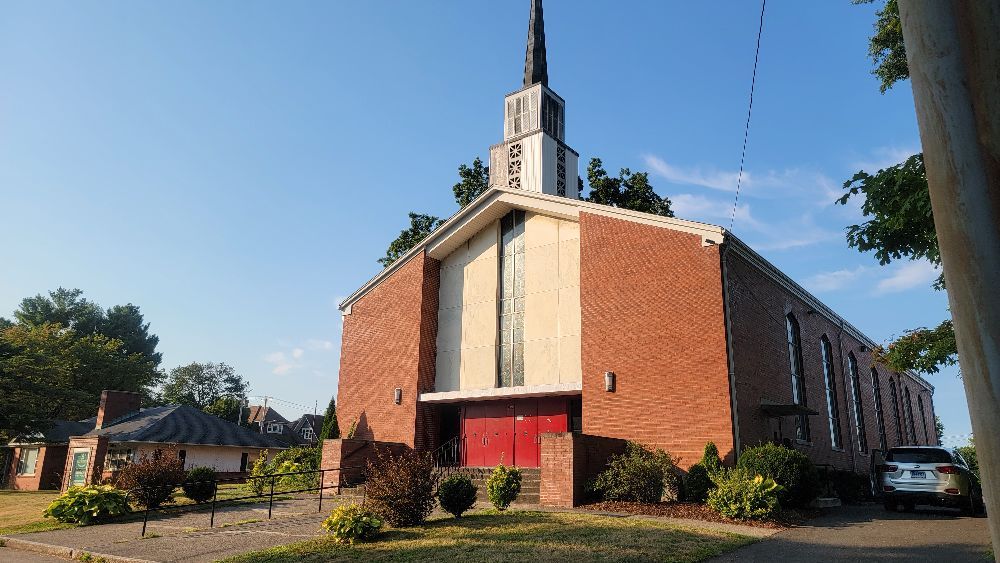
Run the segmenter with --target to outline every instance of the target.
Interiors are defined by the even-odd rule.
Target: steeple
[[[539,83],[548,86],[548,81],[542,0],[531,0],[531,4],[526,53],[524,80],[524,88]]]

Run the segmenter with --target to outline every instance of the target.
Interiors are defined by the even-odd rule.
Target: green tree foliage
[[[337,416],[335,397],[332,397],[325,412],[322,427],[318,439],[320,443],[325,440],[330,439],[336,439],[340,438],[340,431]]]
[[[460,181],[454,185],[453,190],[455,199],[460,209],[464,208],[468,205],[488,189],[489,173],[489,168],[483,165],[481,159],[477,157],[470,166],[464,164],[460,165],[458,170]]]
[[[237,399],[237,405],[244,400],[250,384],[238,374],[233,367],[223,363],[194,363],[174,368],[169,373],[161,391],[162,400],[166,403],[188,405],[205,411],[225,396]]]
[[[412,248],[418,244],[445,221],[434,216],[409,212],[410,227],[401,231],[398,237],[390,243],[385,256],[377,261],[384,267],[388,267]]]
[[[101,391],[107,389],[141,392],[148,390],[160,377],[151,360],[139,353],[129,353],[123,349],[121,341],[99,334],[80,336],[72,329],[49,323],[31,325],[18,323],[0,332],[0,438],[10,438],[23,433],[43,430],[48,421],[54,419],[80,419],[93,415],[99,403]]]
[[[970,438],[968,445],[956,448],[961,456],[965,459],[970,469],[976,477],[981,478],[974,438]]]
[[[874,27],[874,32],[869,41],[869,53],[874,65],[873,73],[880,81],[880,90],[883,94],[898,81],[907,79],[909,75],[905,52],[903,35],[897,0],[887,0],[882,9],[876,13],[877,18]],[[871,3],[875,0],[855,0],[854,4]]]
[[[245,425],[240,416],[243,406],[243,402],[241,398],[230,396],[224,396],[217,399],[202,410],[205,412],[218,417],[224,420],[241,425]]]
[[[935,430],[938,444],[940,444],[943,438],[944,434],[944,429],[945,431],[944,425],[939,416],[935,416]]]
[[[627,168],[621,169],[618,177],[610,177],[604,168],[601,159],[593,158],[588,166],[587,176],[590,190],[586,200],[595,203],[628,209],[635,211],[670,217],[674,216],[669,199],[657,195],[649,182],[648,173],[633,173]]]

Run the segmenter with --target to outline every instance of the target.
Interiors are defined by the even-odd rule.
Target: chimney
[[[122,391],[104,390],[102,393],[99,409],[97,415],[95,429],[100,429],[106,425],[111,423],[115,420],[127,415],[138,412],[140,409],[141,395],[139,393]]]

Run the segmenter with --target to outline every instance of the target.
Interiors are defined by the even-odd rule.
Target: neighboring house
[[[312,446],[318,442],[318,435],[322,426],[323,416],[307,414],[294,421],[289,421],[274,409],[270,407],[258,405],[250,405],[247,420],[248,425],[260,433],[267,435],[279,441],[289,447],[298,446]]]
[[[139,394],[119,391],[103,391],[96,417],[77,422],[56,421],[41,435],[19,438],[10,444],[15,453],[11,464],[9,481],[12,488],[30,490],[66,487],[72,485],[87,484],[109,478],[124,466],[145,456],[173,455],[183,460],[186,469],[198,466],[211,466],[224,476],[238,476],[246,472],[260,455],[272,455],[286,446],[281,442],[188,406],[175,405],[141,408]]]
[[[71,436],[85,433],[94,428],[94,421],[70,421],[56,420],[51,422],[48,428],[41,432],[25,436],[19,436],[9,443],[12,453],[9,467],[4,468],[7,475],[5,486],[15,490],[37,490],[60,489],[69,440]]]
[[[489,189],[341,303],[343,334],[337,407],[341,420],[354,424],[356,439],[405,445],[425,452],[458,448],[460,465],[489,467],[500,462],[541,469],[542,502],[575,502],[589,472],[628,439],[670,451],[685,469],[698,461],[706,442],[713,440],[729,464],[744,448],[770,441],[785,443],[820,463],[867,473],[872,449],[907,444],[935,444],[933,387],[914,373],[896,373],[874,359],[877,344],[723,227],[586,202],[578,198],[576,153],[564,142],[564,101],[548,87],[540,2],[533,2],[523,89],[506,96],[504,142],[491,147]],[[325,463],[335,465],[341,453],[333,451]]]

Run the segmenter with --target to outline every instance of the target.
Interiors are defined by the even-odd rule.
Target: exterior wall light
[[[394,403],[398,405],[401,404],[402,398],[402,389],[398,387],[394,389]]]
[[[615,388],[615,373],[611,371],[607,371],[604,375],[605,389],[606,392],[614,392]]]

